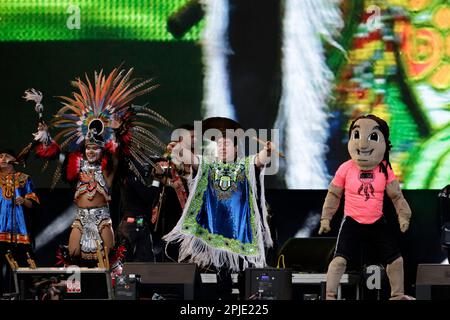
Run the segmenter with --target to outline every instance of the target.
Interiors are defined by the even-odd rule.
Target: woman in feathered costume
[[[143,178],[134,163],[153,164],[152,157],[159,156],[165,146],[148,128],[154,128],[149,124],[141,121],[142,118],[150,119],[165,125],[170,125],[163,117],[147,107],[130,105],[134,98],[147,93],[156,88],[151,79],[140,82],[131,78],[133,68],[127,71],[116,68],[108,75],[104,75],[102,71],[95,75],[93,84],[86,75],[85,83],[80,78],[71,83],[77,90],[72,97],[61,97],[64,105],[56,114],[52,126],[60,130],[52,140],[44,121],[40,121],[39,130],[35,135],[35,144],[30,144],[29,148],[36,146],[36,156],[47,159],[61,158],[53,180],[53,186],[58,182],[64,167],[66,181],[76,184],[74,200],[77,210],[69,241],[69,253],[71,258],[80,258],[91,261],[97,259],[97,250],[101,247],[111,249],[114,245],[114,235],[108,205],[111,198],[111,186],[120,160],[127,160],[128,169],[133,171],[138,177]],[[34,89],[26,92],[25,99],[35,101],[38,107],[43,95]]]

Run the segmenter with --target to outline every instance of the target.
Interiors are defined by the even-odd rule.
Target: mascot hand
[[[330,224],[330,220],[325,218],[323,219],[321,219],[319,232],[318,233],[320,236],[323,233],[328,233],[331,229]]]
[[[407,231],[409,227],[409,219],[401,217],[399,217],[399,223],[401,232],[403,233]]]

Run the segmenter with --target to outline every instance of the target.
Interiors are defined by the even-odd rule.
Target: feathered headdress
[[[85,81],[78,78],[71,84],[76,88],[71,97],[61,96],[63,105],[54,117],[51,126],[61,130],[55,135],[53,140],[57,142],[62,151],[73,152],[79,151],[89,141],[100,141],[105,151],[114,154],[118,152],[122,155],[143,165],[147,163],[153,165],[152,158],[159,156],[166,147],[150,129],[155,128],[153,124],[146,122],[150,120],[155,123],[171,126],[169,122],[156,112],[145,106],[131,105],[134,99],[151,91],[159,86],[153,83],[153,79],[143,80],[132,78],[133,68],[128,70],[116,68],[107,75],[100,71],[99,73],[95,72],[93,82],[85,74]],[[130,166],[135,165],[130,160]]]
[[[86,74],[86,82],[78,78],[71,83],[79,92],[73,92],[73,97],[62,96],[63,106],[57,113],[53,122],[54,127],[62,129],[55,137],[56,142],[61,139],[61,148],[67,147],[71,150],[76,149],[81,146],[90,131],[95,130],[95,135],[101,135],[107,149],[114,152],[114,146],[117,142],[113,138],[123,138],[123,136],[131,135],[124,141],[130,152],[136,152],[136,156],[143,157],[149,153],[156,152],[155,146],[165,148],[162,143],[148,128],[154,128],[150,124],[142,122],[139,118],[147,118],[170,127],[170,123],[157,113],[149,108],[142,106],[135,106],[130,104],[134,99],[153,90],[157,87],[151,79],[139,82],[139,80],[131,78],[133,67],[127,71],[116,68],[107,76],[101,71],[95,74],[93,84]],[[140,149],[145,149],[146,152],[142,153]]]

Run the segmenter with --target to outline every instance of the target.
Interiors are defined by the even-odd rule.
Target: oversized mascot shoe
[[[326,292],[326,300],[337,300],[336,294],[333,292]]]

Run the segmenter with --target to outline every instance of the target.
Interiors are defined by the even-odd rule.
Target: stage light
[[[36,238],[35,245],[37,251],[43,248],[54,239],[68,228],[69,228],[74,218],[74,213],[76,209],[75,205],[72,204],[43,230]]]

